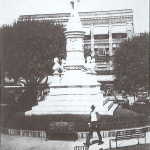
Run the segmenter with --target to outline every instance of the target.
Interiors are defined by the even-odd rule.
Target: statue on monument
[[[87,56],[86,61],[87,59],[87,61],[84,66],[85,66],[86,70],[87,69],[86,73],[95,73],[95,68],[94,70],[95,66],[92,62],[92,60],[91,56]]]
[[[70,0],[71,8],[72,8],[71,17],[75,17],[75,16],[78,12],[77,7],[78,9],[78,2],[81,0]]]
[[[82,24],[80,20],[80,18],[78,12],[78,2],[81,0],[70,0],[71,10],[72,8],[71,13],[71,17],[69,19],[67,26],[67,31],[81,31],[82,29]]]
[[[54,59],[54,66],[53,67],[54,73],[60,73],[58,72],[61,67],[59,63],[59,60],[56,56]]]

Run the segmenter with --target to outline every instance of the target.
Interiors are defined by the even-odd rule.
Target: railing
[[[74,147],[74,150],[88,150],[90,149],[86,146],[78,146]]]
[[[110,99],[111,98],[107,98],[107,99],[103,101],[103,107]]]
[[[102,56],[98,56],[98,59],[97,57],[95,61],[97,62],[95,63],[104,62],[110,62],[108,61],[112,58],[109,56],[104,56],[106,55]]]
[[[93,41],[96,43],[103,42],[109,43],[109,39],[98,39]],[[108,47],[110,46],[105,46]]]
[[[1,132],[2,133],[11,135],[15,135],[29,137],[44,138],[46,138],[46,134],[45,131],[40,131],[24,130],[13,129],[7,128],[0,128]],[[123,130],[121,129],[117,130],[115,130],[101,131],[101,133],[103,138],[114,137],[116,136],[116,132],[119,131]],[[86,139],[88,132],[77,132],[78,139]],[[145,125],[147,126],[143,126],[135,128],[128,128],[129,130],[134,129],[136,129],[146,127],[148,130],[149,133],[150,129],[150,125]],[[93,138],[97,138],[97,135],[94,131],[93,134]]]
[[[108,112],[114,104],[114,102],[112,102],[108,107]]]
[[[84,40],[84,44],[87,43],[91,43],[91,40]]]
[[[126,38],[115,38],[111,40],[115,43],[116,42],[118,42],[119,43],[123,41],[124,40],[126,40]]]
[[[101,39],[95,40],[94,38],[94,43],[104,42],[109,43],[109,39]],[[91,40],[84,40],[84,44],[87,43],[91,43]],[[108,48],[110,46],[104,46]]]

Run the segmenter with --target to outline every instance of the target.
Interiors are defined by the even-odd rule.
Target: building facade
[[[85,12],[79,12],[79,14],[83,27],[84,31],[86,32],[84,38],[84,48],[86,52],[91,51],[91,54],[94,59],[95,57],[96,68],[96,72],[100,75],[112,75],[112,62],[114,51],[118,48],[120,43],[124,40],[133,36],[134,32],[133,13],[132,9],[126,9],[122,10],[103,11]],[[38,21],[47,20],[54,20],[59,23],[62,23],[66,29],[67,23],[71,14],[69,13],[56,13],[54,14],[32,15],[25,15],[19,16],[18,21],[31,20],[40,20]]]

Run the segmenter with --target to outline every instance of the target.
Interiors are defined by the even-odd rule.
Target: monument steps
[[[47,96],[47,98],[45,98],[45,100],[38,103],[38,106],[34,106],[33,108],[38,107],[73,107],[71,106],[76,107],[74,106],[78,107],[87,106],[89,108],[92,106],[90,105],[95,105],[97,107],[103,107],[103,101],[106,99],[102,97],[100,98],[97,96],[88,95],[87,97],[87,95],[85,96],[86,95],[79,97],[81,96],[74,97],[74,95],[72,99],[72,97],[68,95],[67,97],[63,96]],[[106,105],[105,107],[107,107]]]
[[[85,112],[80,111],[79,113],[79,111],[77,112],[72,111],[68,112],[62,111],[53,112],[49,112],[43,111],[44,112],[38,111],[37,110],[36,114],[30,110],[31,111],[28,111],[24,114],[28,116],[35,115],[51,115],[64,114],[74,114],[85,115],[89,115],[89,111]]]
[[[85,100],[71,101],[66,100],[56,101],[51,101],[49,100],[40,102],[37,106],[32,107],[32,110],[26,112],[26,115],[36,115],[53,114],[89,114],[91,105],[95,105],[96,106],[96,110],[99,114],[106,115],[113,115],[114,110],[116,109],[118,105],[116,104],[115,104],[111,107],[109,111],[108,112],[108,107],[112,102],[113,101],[108,101],[103,107],[103,100],[105,100],[105,98],[104,97],[102,101],[102,99],[97,101],[98,100],[92,100],[94,101],[89,100],[83,101]]]
[[[64,95],[65,92],[65,95],[89,95],[89,93],[92,95],[96,95],[97,94],[97,90],[96,92],[95,88],[91,87],[90,89],[90,87],[86,88],[87,87],[77,88],[73,88],[67,87],[69,88],[54,88],[56,89],[52,88],[51,91],[52,94],[50,95],[59,95],[57,94],[62,95]]]
[[[56,111],[50,111],[52,112],[46,111],[36,111],[36,112],[29,110],[31,111],[28,111],[27,110],[26,115],[50,115],[65,114],[80,114],[84,115],[85,114],[89,115],[90,111],[89,110],[83,111],[79,110],[81,111],[75,111],[69,110],[68,112],[66,111],[59,111],[59,109],[56,113]],[[101,115],[113,115],[113,113],[117,106],[114,105],[114,110],[110,111],[112,110],[108,111],[99,111],[97,112]]]
[[[81,103],[80,101],[76,103],[74,102],[71,103],[70,101],[69,103],[65,101],[66,102],[59,101],[61,102],[58,102],[54,103],[56,102],[48,103],[47,106],[45,102],[44,104],[42,103],[41,103],[37,106],[42,107],[70,107],[68,106],[72,107],[76,107],[75,106],[79,107],[83,107],[86,106],[90,108],[92,104],[94,104],[98,107],[102,107],[104,106],[100,103],[96,102],[89,102]],[[33,108],[36,107],[35,105]]]
[[[90,107],[89,107],[85,105],[86,106],[75,106],[77,107],[73,106],[55,106],[47,107],[43,106],[45,107],[39,107],[41,108],[34,106],[36,107],[32,107],[32,111],[57,111],[55,110],[60,111],[58,110],[67,111],[71,111],[72,110],[77,111],[75,110],[80,111],[84,111],[82,110],[87,111],[85,110],[90,111],[91,111]],[[107,109],[107,107],[97,106],[96,107],[97,109],[96,110],[102,111],[106,111]]]
[[[113,102],[111,101],[109,101],[103,106],[107,107]]]
[[[45,97],[45,101],[50,100],[50,101],[54,101],[59,100],[59,101],[64,100],[71,101],[76,100],[74,101],[78,100],[76,101],[81,100],[86,100],[84,101],[98,100],[96,101],[100,100],[102,100],[106,99],[102,96],[103,95],[99,93],[97,94],[92,94],[94,95],[90,94],[85,94],[87,95],[83,94],[81,95],[77,94],[79,95],[71,94],[73,95],[69,94],[66,94],[66,95],[58,93],[56,94],[58,95],[54,95],[50,94],[49,95]]]

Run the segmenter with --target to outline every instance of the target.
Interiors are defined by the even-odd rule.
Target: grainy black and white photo
[[[150,150],[150,104],[149,73],[149,0],[0,0],[0,53],[1,63],[0,67],[1,73],[1,149],[4,150]]]

